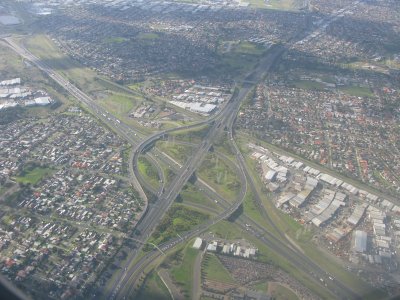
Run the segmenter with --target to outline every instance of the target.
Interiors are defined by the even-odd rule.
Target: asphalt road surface
[[[168,189],[162,188],[158,191],[159,199],[159,204],[155,206],[150,206],[138,226],[140,234],[137,238],[138,243],[144,243],[160,221],[183,187],[200,165],[215,140],[222,132],[224,128],[228,128],[232,146],[235,150],[240,170],[240,176],[248,181],[254,193],[254,182],[246,169],[246,165],[242,156],[234,141],[232,128],[241,103],[256,84],[261,81],[276,60],[284,51],[283,46],[275,46],[261,61],[255,70],[247,75],[236,95],[230,100],[220,113],[208,120],[199,122],[195,124],[176,129],[168,130],[153,135],[141,142],[137,131],[124,124],[92,101],[93,100],[24,48],[13,42],[11,38],[3,39],[19,54],[29,60],[83,103],[96,115],[134,145],[137,144],[131,160],[131,175],[135,186],[142,196],[146,197],[138,180],[137,159],[139,154],[164,135],[179,129],[192,128],[206,124],[211,126],[210,131],[194,155],[180,170]],[[325,286],[341,299],[352,299],[359,298],[346,285],[336,280],[326,280],[328,274],[324,271],[309,258],[295,250],[284,240],[270,233],[245,216],[241,216],[237,221],[238,225],[256,237],[273,250],[287,258],[296,267],[315,279],[324,282]],[[240,205],[244,199],[244,195],[233,204],[228,203],[219,197],[219,203],[225,209],[221,214],[183,235],[159,246],[159,250],[151,251],[139,260],[133,267],[129,267],[130,263],[136,259],[138,251],[134,250],[131,254],[125,270],[116,281],[107,298],[124,298],[131,295],[134,284],[145,267],[164,252],[181,242],[191,238],[233,213]],[[322,23],[321,28],[310,34],[300,42],[308,41],[323,33],[323,29],[331,22],[341,17],[345,13],[344,9]],[[216,198],[215,193],[205,186],[203,186],[206,193]],[[159,174],[161,174],[160,168],[157,168]],[[266,211],[264,215],[268,217]]]

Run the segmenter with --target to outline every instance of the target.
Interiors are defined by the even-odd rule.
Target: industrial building
[[[197,237],[192,247],[195,249],[201,249],[203,245],[203,240],[201,238]]]
[[[208,114],[209,114],[214,111],[217,107],[217,105],[206,103],[194,102],[186,103],[188,102],[174,101],[170,101],[170,103],[181,108],[183,108],[197,113]]]
[[[354,233],[354,245],[353,247],[354,251],[361,253],[362,253],[366,252],[367,248],[367,233],[364,231],[356,230]]]
[[[368,204],[363,203],[365,204],[357,205],[355,208],[353,212],[349,218],[348,217],[347,222],[351,225],[355,226],[359,223],[365,212],[368,205]]]

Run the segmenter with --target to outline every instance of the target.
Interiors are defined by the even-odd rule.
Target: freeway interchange
[[[231,99],[219,113],[209,119],[187,126],[167,130],[157,133],[145,138],[145,134],[125,124],[109,113],[78,88],[22,46],[14,42],[12,38],[4,38],[5,42],[17,53],[34,64],[83,104],[97,117],[130,143],[135,146],[130,157],[130,172],[132,183],[141,196],[148,200],[139,179],[140,175],[137,166],[138,157],[158,140],[172,132],[185,129],[193,129],[205,125],[211,126],[208,133],[191,158],[184,165],[173,168],[177,175],[167,188],[162,187],[158,193],[157,205],[148,205],[137,227],[138,234],[135,238],[139,245],[144,245],[184,186],[199,167],[215,141],[221,136],[224,131],[228,131],[228,140],[234,152],[238,164],[237,171],[244,184],[238,198],[234,203],[230,203],[218,195],[206,185],[199,183],[207,194],[218,200],[218,205],[223,208],[223,212],[181,236],[173,239],[159,246],[138,259],[138,248],[130,253],[126,264],[105,297],[109,299],[123,299],[132,295],[134,287],[145,269],[159,257],[177,245],[194,237],[220,221],[227,218],[238,209],[244,200],[248,187],[252,191],[260,211],[277,233],[270,232],[245,215],[241,215],[236,221],[239,226],[247,231],[268,247],[285,258],[311,280],[320,285],[324,282],[325,287],[332,292],[332,297],[337,297],[341,299],[355,299],[361,297],[352,291],[346,284],[336,279],[331,280],[330,275],[308,257],[296,248],[275,225],[263,207],[253,179],[248,171],[244,158],[235,142],[233,128],[234,122],[242,102],[257,83],[263,79],[269,70],[284,52],[285,48],[281,45],[277,45],[271,48],[254,70],[248,74]],[[171,165],[175,165],[161,151],[157,157]],[[147,154],[154,162],[158,162],[151,154]]]
[[[329,274],[323,270],[311,260],[291,246],[286,237],[281,233],[279,239],[246,216],[241,216],[238,221],[239,226],[248,231],[277,253],[282,253],[294,265],[301,270],[309,270],[308,276],[312,273],[313,279],[317,282],[321,281],[342,299],[354,299],[359,297],[352,290],[337,280],[328,280]],[[211,140],[213,136],[209,133],[198,150],[181,169],[183,170],[173,183],[171,188],[159,197],[162,206],[153,209],[150,213],[154,212],[152,216],[147,218],[148,222],[139,224],[139,230],[143,228],[145,235],[153,229],[154,224],[158,221],[157,217],[164,214],[166,210],[171,204],[187,181],[196,169],[200,161],[211,146]],[[239,163],[239,173],[246,188],[248,180],[253,191],[257,195],[253,180],[248,171],[243,157],[234,140],[233,131],[233,126],[237,111],[241,102],[254,86],[250,84],[245,84],[231,101],[232,105],[227,105],[218,117],[210,122],[214,122],[211,132],[217,135],[221,128],[227,128],[230,142]],[[163,253],[156,249],[141,258],[130,270],[126,270],[110,296],[114,298],[122,299],[132,294],[135,283],[142,274],[142,271],[158,257]],[[164,252],[172,248],[178,243],[189,240],[218,222],[230,216],[243,202],[246,193],[242,188],[240,199],[231,205],[221,197],[218,203],[224,208],[224,212],[207,222],[198,226],[184,235],[167,242],[158,247]],[[254,72],[247,76],[248,80],[259,82],[265,73],[273,64],[277,58],[284,50],[278,46],[259,66]],[[155,137],[151,137],[148,141],[144,141],[137,147],[144,149],[148,144],[153,143]],[[135,175],[139,176],[138,170],[134,167]],[[270,224],[278,230],[270,219]],[[141,151],[136,151],[134,155],[138,155]],[[261,209],[259,196],[257,196],[259,205]],[[205,187],[207,193],[212,193]]]

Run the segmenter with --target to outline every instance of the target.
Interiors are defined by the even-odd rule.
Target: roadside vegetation
[[[271,225],[267,223],[267,222],[261,213],[258,207],[255,202],[254,196],[251,190],[248,190],[245,197],[243,204],[243,213],[252,219],[252,220],[265,228],[267,228],[271,227]]]
[[[170,136],[180,141],[183,141],[191,143],[201,143],[203,139],[204,138],[205,138],[210,128],[210,126],[208,125],[204,125],[199,128],[193,129],[181,130],[175,133],[172,133]]]
[[[157,170],[147,158],[143,156],[139,156],[137,165],[140,173],[143,177],[150,185],[156,189],[160,188],[160,179]]]
[[[30,50],[47,64],[79,87],[87,92],[92,92],[102,90],[103,88],[97,79],[96,81],[97,74],[89,68],[80,65],[74,60],[63,54],[55,44],[45,35],[42,34],[38,35],[33,35],[26,40],[26,47]]]
[[[212,208],[212,209],[220,211],[221,210],[219,206],[217,206],[216,202],[210,199],[194,185],[190,183],[187,183],[183,188],[177,200],[177,202],[181,202],[184,204],[191,205],[191,204],[203,206],[206,208]]]
[[[162,163],[165,179],[165,185],[167,186],[173,181],[176,176],[172,170],[168,167],[163,164]]]
[[[192,209],[180,204],[174,204],[168,211],[167,213],[160,223],[156,228],[149,240],[149,243],[152,243],[158,245],[178,236],[178,234],[183,233],[200,224],[207,220],[210,216],[198,210]],[[147,245],[147,249],[152,249],[152,245]]]
[[[167,154],[168,155],[178,162],[182,164],[186,162],[191,156],[194,150],[192,146],[178,143],[169,140],[167,141],[161,141],[157,142],[156,147]]]
[[[213,146],[215,151],[217,151],[221,153],[230,159],[234,159],[234,155],[233,150],[229,142],[228,141],[228,137],[227,133],[224,132],[222,136],[215,142]]]
[[[124,42],[128,40],[127,38],[121,37],[110,37],[105,39],[102,41],[106,44],[111,44],[115,43],[119,44]]]
[[[217,192],[228,200],[234,201],[240,190],[241,184],[237,175],[233,169],[223,160],[219,158],[213,153],[209,153],[203,162],[198,171],[199,177],[203,178],[206,182],[212,186]]]
[[[171,298],[169,292],[167,288],[155,270],[154,270],[148,274],[145,279],[135,299],[140,300],[156,299],[161,300],[170,300]]]
[[[192,281],[195,261],[199,251],[191,247],[191,243],[188,243],[184,249],[176,253],[173,258],[175,261],[175,266],[171,270],[171,276],[177,286],[178,285],[180,287],[185,297],[185,298],[189,299],[191,294],[193,279]]]
[[[256,290],[264,293],[268,293],[268,282],[264,280],[260,281],[262,282],[257,282],[257,283],[252,285],[251,287]]]

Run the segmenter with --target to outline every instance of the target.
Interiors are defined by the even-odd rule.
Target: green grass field
[[[293,291],[286,287],[280,284],[274,282],[270,282],[272,283],[269,283],[269,288],[272,298],[278,300],[295,300],[299,299],[295,293]]]
[[[232,168],[223,160],[219,158],[213,153],[209,153],[206,157],[198,171],[199,176],[203,179],[217,191],[228,200],[234,201],[240,190],[241,184],[238,177]]]
[[[265,228],[267,228],[271,225],[269,225],[261,214],[257,206],[256,206],[254,197],[251,191],[249,190],[248,190],[243,203],[243,210],[244,214],[248,216],[254,221]]]
[[[158,275],[155,271],[153,271],[149,274],[148,274],[140,290],[135,298],[135,299],[140,300],[156,299],[163,300],[168,300],[172,299],[167,288]]]
[[[138,39],[145,40],[154,40],[159,38],[159,35],[156,33],[140,33],[137,37]]]
[[[160,186],[160,178],[159,178],[157,170],[146,157],[142,156],[140,156],[138,160],[138,169],[140,173],[141,173],[143,177],[153,188],[158,189]]]
[[[18,76],[22,74],[30,69],[34,69],[33,67],[29,67],[23,63],[23,59],[22,59],[16,54],[9,49],[5,44],[1,43],[0,44],[0,65],[2,72],[4,72],[1,77],[8,78],[13,78],[18,75]],[[43,76],[37,72],[35,72],[37,76],[43,80]]]
[[[301,6],[303,2],[304,1],[296,0],[271,0],[267,1],[265,6],[272,9],[289,11],[298,10]],[[262,0],[249,0],[252,1],[256,1],[260,2]]]
[[[344,93],[352,96],[363,97],[373,97],[374,95],[370,88],[366,87],[356,86],[347,86],[343,87],[340,87],[339,90],[340,91]]]
[[[31,165],[29,165],[25,167],[25,168],[19,175],[16,179],[17,182],[27,184],[35,185],[40,182],[43,178],[50,176],[54,171],[54,170],[49,168],[43,167],[38,167]]]
[[[224,135],[217,140],[214,144],[214,150],[223,154],[227,157],[232,160],[236,159],[235,158],[232,147],[231,146],[228,141],[228,137],[226,133],[224,133]]]
[[[118,43],[122,43],[128,40],[129,39],[127,39],[123,37],[110,37],[103,40],[103,42],[107,44]]]
[[[25,42],[28,49],[34,54],[43,60],[47,64],[86,92],[91,92],[105,89],[96,78],[97,74],[89,68],[79,65],[78,63],[62,53],[56,45],[46,36],[41,34],[42,35],[34,35],[28,38]]]
[[[1,186],[0,189],[0,196],[4,194],[7,190],[7,188],[3,186]]]
[[[142,81],[144,82],[138,82],[127,85],[128,88],[134,91],[140,91],[141,89],[142,88],[149,84],[147,81]]]
[[[222,264],[217,257],[213,254],[206,254],[203,260],[202,266],[204,274],[207,280],[211,280],[226,283],[234,284],[235,282],[227,270]]]
[[[172,141],[159,141],[156,143],[156,147],[170,156],[175,160],[180,163],[185,163],[191,156],[194,150],[192,146],[176,143]]]
[[[234,46],[233,52],[237,54],[245,55],[249,55],[260,56],[265,53],[265,49],[264,47],[257,44],[245,41],[241,41],[241,42]]]
[[[165,186],[167,186],[173,181],[176,176],[174,172],[165,164],[161,163],[161,165],[163,169],[165,181]]]
[[[252,70],[255,65],[258,61],[258,57],[253,55],[249,55],[236,53],[228,53],[221,56],[219,66],[213,71],[222,75],[231,73],[239,75],[240,74],[244,74]]]
[[[215,235],[223,239],[227,239],[232,240],[239,239],[243,238],[242,230],[236,225],[224,220],[219,222],[211,227],[210,228],[210,232],[217,234]]]
[[[149,240],[149,243],[153,243],[157,245],[167,241],[178,236],[178,234],[185,232],[189,230],[195,226],[200,224],[209,218],[209,215],[202,212],[196,209],[189,208],[186,206],[179,204],[174,204],[168,211],[167,213],[160,223],[156,228]],[[150,245],[148,249],[153,249]]]
[[[171,136],[175,138],[179,141],[182,141],[192,143],[200,143],[202,140],[207,134],[210,128],[208,125],[205,125],[195,129],[181,130],[175,133],[172,133]]]
[[[182,288],[184,294],[188,297],[191,295],[193,272],[194,265],[197,254],[198,255],[199,251],[191,247],[191,243],[188,243],[183,252],[183,257],[182,261],[178,265],[171,269],[171,276],[178,286]]]
[[[268,291],[268,282],[264,281],[262,281],[257,283],[253,285],[252,284],[252,288],[260,292],[267,293]]]
[[[111,93],[111,95],[107,97],[100,100],[99,102],[103,107],[116,116],[127,117],[128,113],[136,106],[140,103],[142,99],[132,96],[119,93]]]
[[[187,204],[189,205],[193,203],[193,204],[197,204],[214,209],[218,211],[222,211],[220,207],[216,205],[216,203],[205,196],[197,187],[190,183],[187,183],[183,188],[180,194],[183,204]]]

